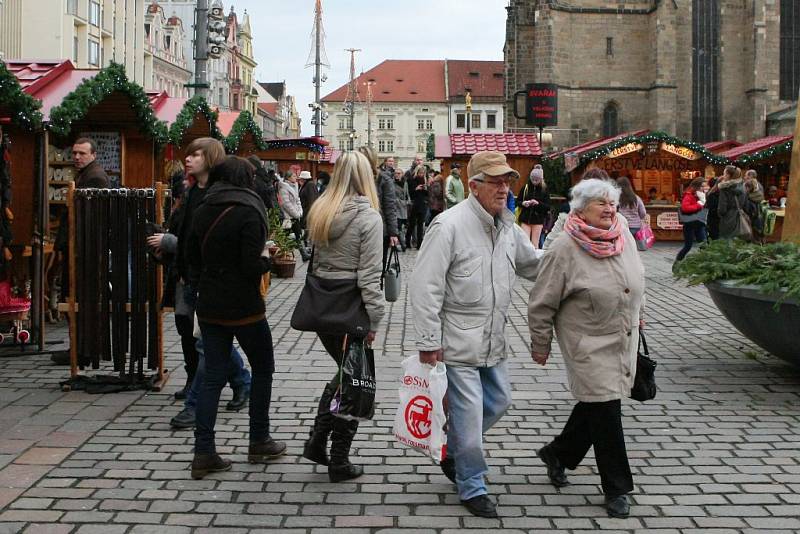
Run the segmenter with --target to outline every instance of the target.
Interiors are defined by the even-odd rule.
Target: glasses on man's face
[[[474,181],[483,183],[498,189],[502,187],[510,188],[511,184],[511,178],[491,178],[489,179],[474,179]]]

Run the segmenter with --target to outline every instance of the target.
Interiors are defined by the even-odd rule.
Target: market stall
[[[756,171],[759,182],[763,185],[766,195],[770,197],[770,189],[774,187],[776,198],[771,198],[777,217],[775,229],[772,235],[768,237],[768,241],[779,241],[782,235],[785,211],[782,207],[780,198],[785,196],[788,189],[793,141],[793,136],[770,136],[755,140],[728,150],[720,155],[727,157],[735,165],[741,168],[743,172],[751,169]]]
[[[461,167],[465,191],[468,191],[468,178],[466,170],[469,160],[475,152],[486,151],[497,151],[505,154],[510,167],[518,171],[522,179],[516,181],[513,185],[513,193],[517,194],[535,165],[540,162],[542,154],[539,144],[537,134],[501,133],[503,134],[451,134],[447,136],[436,136],[435,141],[434,157],[441,161],[441,174],[448,177],[454,164],[458,163]]]
[[[0,63],[0,342],[28,343],[33,342],[40,351],[44,350],[45,337],[45,288],[43,284],[43,264],[52,254],[52,246],[43,244],[44,207],[42,186],[44,181],[42,116],[39,110],[41,103],[30,95],[41,72],[57,67],[56,61],[38,68],[39,73],[26,72],[22,84],[16,75],[25,69],[21,63]]]
[[[282,173],[291,169],[297,172],[308,169],[315,176],[319,169],[318,167],[325,148],[328,144],[327,140],[317,137],[306,137],[302,138],[280,139],[266,141],[266,147],[254,153],[270,168]]]
[[[324,151],[321,155],[318,167],[318,171],[324,171],[332,175],[334,165],[341,154],[340,151],[329,146],[325,146]]]
[[[577,183],[589,168],[602,168],[613,178],[625,176],[629,178],[635,191],[645,202],[651,225],[657,240],[682,241],[682,226],[678,219],[678,210],[683,189],[692,179],[699,176],[714,177],[718,166],[727,164],[729,160],[722,155],[715,154],[702,146],[661,132],[644,131],[595,141],[548,156],[549,160],[560,156],[564,161],[564,169],[570,176],[571,184]]]
[[[251,113],[245,110],[244,111],[226,112],[219,113],[218,122],[219,129],[224,137],[223,142],[227,153],[243,157],[247,157],[257,152],[266,148],[261,128],[256,124]]]
[[[169,124],[169,142],[165,155],[170,159],[179,159],[184,149],[194,140],[203,137],[210,137],[221,140],[224,138],[217,124],[219,114],[211,108],[206,100],[199,95],[187,100],[183,99],[169,98],[165,101],[157,103],[154,107],[157,117]],[[181,106],[175,111],[178,104]]]

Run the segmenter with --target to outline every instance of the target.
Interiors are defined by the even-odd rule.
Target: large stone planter
[[[722,313],[742,334],[768,352],[795,365],[800,366],[800,344],[798,340],[800,336],[800,303],[791,299],[784,301],[777,312],[774,306],[780,295],[762,293],[757,286],[747,285],[740,285],[730,281],[714,281],[706,284],[711,298]]]

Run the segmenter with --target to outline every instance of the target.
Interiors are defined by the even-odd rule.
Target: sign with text
[[[661,144],[661,149],[666,152],[668,152],[688,160],[696,160],[702,158],[701,154],[698,153],[686,147],[670,144],[665,142]]]
[[[663,230],[681,230],[683,227],[679,220],[678,213],[677,211],[673,212],[664,212],[657,215],[656,222],[657,227]]]
[[[558,87],[554,84],[535,83],[537,84],[527,84],[526,95],[526,122],[537,127],[555,126],[558,122],[557,116],[558,108]]]

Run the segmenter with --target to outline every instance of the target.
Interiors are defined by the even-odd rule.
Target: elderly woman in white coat
[[[569,484],[564,469],[575,469],[593,446],[608,514],[613,517],[629,517],[627,494],[634,488],[626,451],[621,416],[621,399],[629,396],[635,372],[639,330],[642,324],[645,285],[644,270],[633,238],[623,217],[615,212],[621,191],[611,182],[595,179],[584,179],[572,189],[571,210],[564,225],[564,230],[552,243],[548,253],[544,255],[529,304],[529,322],[532,358],[544,366],[550,355],[554,328],[567,371],[570,390],[577,402],[561,434],[539,451],[538,455],[546,465],[551,482],[558,487]]]

